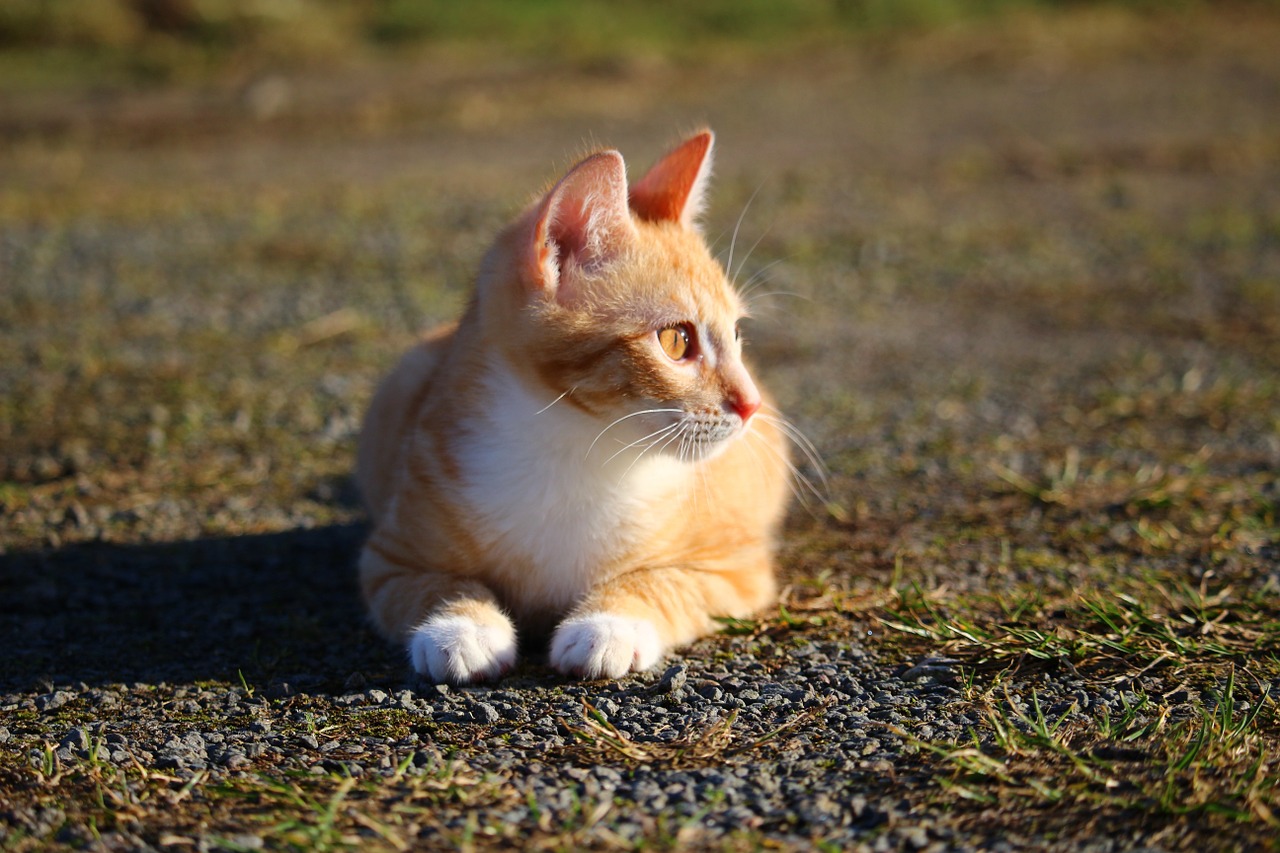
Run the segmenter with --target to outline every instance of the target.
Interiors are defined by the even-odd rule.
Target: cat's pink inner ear
[[[710,174],[714,136],[710,130],[704,130],[683,142],[660,160],[630,190],[629,198],[631,209],[642,219],[649,221],[666,221],[679,222],[688,228],[693,226],[704,205],[706,185]]]
[[[566,301],[573,296],[573,271],[597,267],[617,254],[634,231],[627,205],[625,164],[617,151],[605,151],[592,156],[577,165],[557,183],[538,206],[529,246],[529,278],[536,288],[555,293],[557,300]]]

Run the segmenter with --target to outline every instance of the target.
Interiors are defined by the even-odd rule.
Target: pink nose
[[[732,407],[742,420],[744,424],[758,411],[761,406],[762,402],[761,398],[756,394],[744,395],[737,396],[732,402]]]

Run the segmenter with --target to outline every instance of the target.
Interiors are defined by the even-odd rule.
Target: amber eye
[[[670,358],[677,361],[682,360],[689,355],[692,343],[690,330],[686,323],[681,325],[666,327],[658,331],[658,340],[664,351]]]

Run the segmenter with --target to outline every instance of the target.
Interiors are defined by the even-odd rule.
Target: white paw
[[[616,678],[631,670],[642,671],[654,665],[663,654],[663,646],[653,623],[647,620],[619,616],[607,613],[596,613],[575,618],[560,625],[553,636],[550,651],[550,663],[560,672],[588,679]]]
[[[499,678],[514,665],[517,651],[515,629],[508,620],[502,625],[482,624],[466,616],[438,616],[430,619],[414,631],[408,642],[408,650],[414,670],[439,682],[463,684]]]

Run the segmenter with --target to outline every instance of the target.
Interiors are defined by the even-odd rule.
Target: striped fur
[[[752,416],[763,400],[743,360],[735,329],[744,307],[695,228],[709,172],[712,138],[706,130],[679,145],[629,190],[622,156],[611,150],[584,159],[501,233],[482,266],[474,296],[460,322],[432,333],[402,359],[374,396],[361,438],[356,478],[376,527],[359,560],[363,594],[376,625],[406,646],[415,669],[436,680],[464,683],[498,677],[516,661],[516,635],[551,631],[550,662],[563,672],[582,677],[613,677],[654,664],[666,650],[712,630],[712,615],[744,616],[770,602],[776,591],[770,562],[788,491],[785,442],[771,422]],[[668,326],[685,330],[691,351],[679,361],[664,352],[657,333]]]

